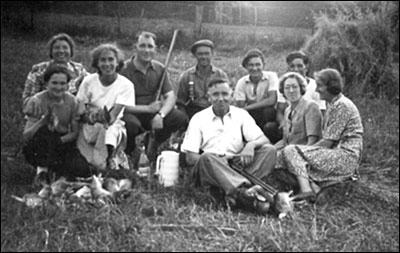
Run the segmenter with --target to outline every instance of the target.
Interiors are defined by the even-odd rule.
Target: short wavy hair
[[[118,64],[116,68],[116,72],[119,72],[124,66],[124,56],[122,52],[116,45],[112,44],[102,44],[97,47],[91,51],[92,60],[91,65],[94,69],[96,69],[99,74],[101,74],[99,67],[98,69],[98,64],[101,53],[105,51],[110,51],[114,53]]]
[[[53,59],[52,50],[54,45],[56,41],[62,40],[67,42],[69,45],[71,53],[71,59],[74,55],[74,51],[75,45],[73,38],[72,40],[72,37],[65,33],[55,34],[48,42],[49,56],[52,60]]]
[[[342,91],[344,86],[342,77],[339,71],[335,69],[330,68],[326,68],[314,74],[314,78],[315,78],[317,83],[319,82],[327,86],[327,89],[331,94],[336,95],[340,94]]]
[[[306,91],[307,80],[300,74],[296,72],[287,72],[280,78],[279,83],[279,92],[286,98],[285,94],[284,93],[284,84],[287,79],[291,78],[295,78],[297,81],[299,85],[301,95],[304,95]]]
[[[43,80],[46,84],[54,74],[58,74],[61,73],[66,75],[68,84],[71,79],[71,75],[67,67],[59,65],[50,65],[45,71],[43,75]]]

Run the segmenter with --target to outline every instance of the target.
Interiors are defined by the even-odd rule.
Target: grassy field
[[[101,206],[58,206],[50,205],[44,208],[30,209],[10,198],[11,193],[20,196],[33,190],[31,186],[33,172],[19,151],[23,122],[20,99],[25,78],[32,64],[47,60],[46,41],[30,36],[11,36],[2,31],[1,46],[1,215],[1,251],[283,251],[399,251],[399,107],[383,99],[354,98],[362,117],[365,130],[364,141],[365,149],[360,170],[361,178],[358,182],[338,186],[332,189],[331,201],[325,204],[296,206],[294,212],[282,221],[271,215],[264,217],[241,210],[230,210],[215,205],[205,190],[195,190],[188,186],[188,180],[182,176],[179,186],[171,189],[164,189],[155,182],[149,183],[137,182],[133,193],[124,203]],[[240,64],[244,50],[228,54],[222,50],[218,52],[214,63],[226,71],[233,83],[245,73]],[[195,62],[187,51],[176,51],[172,57],[171,79],[175,82],[182,71]],[[75,60],[89,65],[88,53],[100,40],[90,40],[86,38],[76,38],[78,42]],[[265,69],[275,71],[281,74],[285,71],[284,57],[288,51],[281,51],[268,55]],[[123,47],[127,57],[132,54],[125,40],[117,41]],[[167,54],[163,50],[158,57],[162,62]]]

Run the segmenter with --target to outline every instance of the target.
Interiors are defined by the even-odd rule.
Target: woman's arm
[[[77,139],[79,131],[79,124],[76,118],[71,121],[71,132],[70,132],[66,134],[60,138],[62,143],[65,143],[75,141]]]
[[[331,140],[323,139],[322,139],[319,141],[312,145],[317,146],[329,148],[332,148],[335,142]]]
[[[38,130],[47,123],[49,119],[49,115],[43,115],[40,119],[35,122],[32,122],[30,118],[28,121],[26,127],[23,133],[23,141],[27,142],[28,141],[29,141]]]

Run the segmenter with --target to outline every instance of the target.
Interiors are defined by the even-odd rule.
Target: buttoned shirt
[[[184,105],[190,100],[192,100],[197,104],[202,106],[207,107],[211,105],[206,96],[208,88],[208,84],[211,80],[216,79],[222,79],[229,80],[227,74],[223,71],[215,66],[211,65],[211,70],[208,75],[202,76],[198,70],[197,65],[183,72],[179,79],[179,87],[177,99],[177,103]],[[191,86],[190,82],[193,82],[192,87]]]
[[[212,153],[220,155],[232,156],[241,152],[246,142],[255,140],[263,135],[262,131],[256,124],[254,120],[246,110],[232,106],[230,106],[228,113],[221,118],[216,116],[211,106],[195,114],[192,118],[189,124],[181,149],[184,152],[191,151],[189,152],[199,153],[202,151],[208,153]]]
[[[155,96],[159,88],[161,79],[165,68],[164,65],[157,61],[151,60],[149,67],[147,69],[145,74],[141,71],[137,69],[133,62],[134,56],[132,58],[126,61],[124,67],[120,72],[120,74],[126,77],[133,83],[135,92],[136,100],[136,105],[147,105],[155,101]],[[173,89],[170,82],[168,73],[167,72],[163,84],[161,94],[165,94]]]
[[[317,104],[313,101],[303,96],[300,100],[296,107],[293,109],[291,105],[285,109],[285,115],[284,135],[283,139],[286,145],[293,144],[298,144],[307,145],[307,137],[312,136],[317,136],[318,140],[322,135],[322,115]]]
[[[247,75],[239,79],[235,88],[234,95],[234,101],[244,101],[246,106],[254,103],[259,102],[269,97],[268,92],[271,91],[278,91],[279,80],[277,74],[274,72],[266,71],[262,71],[263,75],[261,79],[257,84],[253,83],[250,79],[250,75]]]

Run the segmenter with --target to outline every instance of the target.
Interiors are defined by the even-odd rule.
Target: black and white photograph
[[[399,252],[399,1],[1,1],[1,252],[294,252]]]

